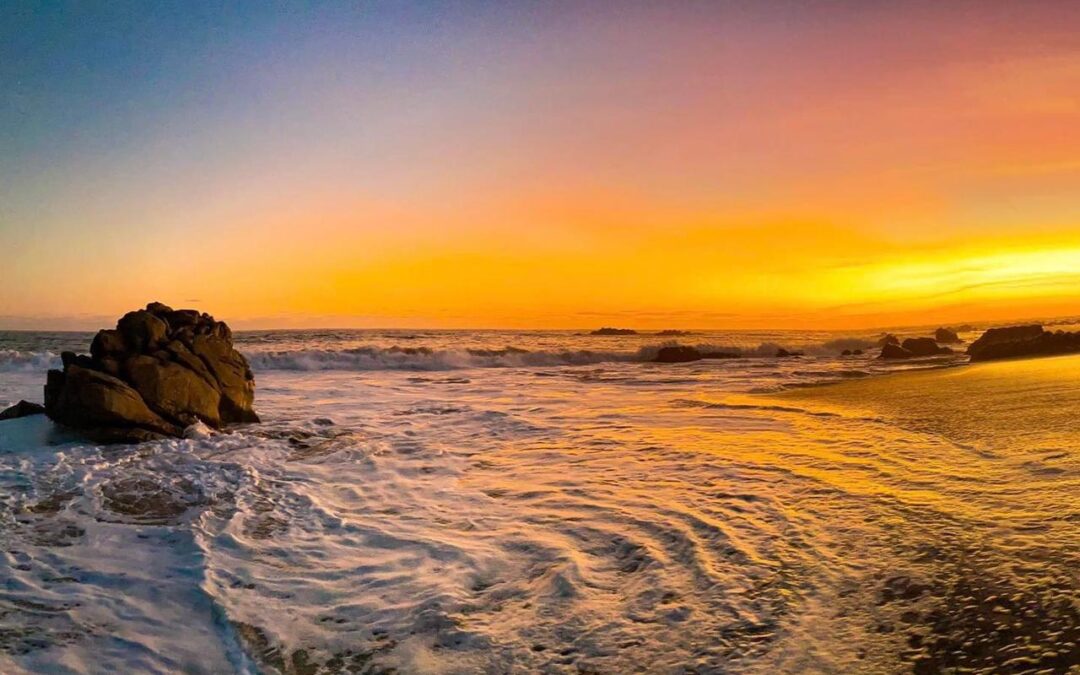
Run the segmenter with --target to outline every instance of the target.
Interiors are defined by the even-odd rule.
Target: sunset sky
[[[205,309],[237,326],[629,327],[865,327],[1080,314],[1080,2],[812,2],[746,3],[248,3],[228,9],[195,3],[3,3],[0,24],[0,328],[92,328],[150,300]]]

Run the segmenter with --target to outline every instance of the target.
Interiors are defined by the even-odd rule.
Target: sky
[[[1080,3],[1072,2],[806,2],[242,3],[0,2],[0,328],[96,328],[151,300],[203,309],[237,327],[411,327],[857,328],[1080,315]]]

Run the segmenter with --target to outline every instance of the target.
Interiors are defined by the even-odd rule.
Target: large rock
[[[62,353],[63,371],[50,370],[45,389],[45,412],[56,422],[80,430],[96,440],[131,442],[166,436],[181,436],[184,427],[200,421],[216,429],[231,423],[259,422],[254,409],[254,377],[244,357],[234,349],[230,327],[197,310],[175,310],[161,303],[150,303],[146,309],[127,313],[119,321],[115,330],[100,330],[91,343],[90,356]]]
[[[1041,325],[1021,326],[989,329],[968,347],[967,352],[973,361],[981,361],[1010,358],[1060,355],[1080,352],[1080,333],[1059,331],[1055,332],[1045,331]]]

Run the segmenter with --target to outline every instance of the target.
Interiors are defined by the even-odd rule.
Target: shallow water
[[[934,672],[957,666],[988,672],[1066,669],[1080,660],[1077,608],[1080,483],[1077,442],[1066,413],[1039,415],[1054,404],[1066,410],[1080,359],[952,368],[962,357],[893,365],[838,355],[842,336],[822,334],[701,334],[676,338],[683,343],[741,347],[750,358],[671,365],[644,363],[661,340],[653,336],[601,338],[560,333],[321,332],[244,334],[239,342],[256,369],[258,408],[266,423],[203,439],[108,447],[72,443],[39,417],[0,424],[0,544],[0,669],[4,672],[549,672]],[[8,334],[0,379],[0,402],[37,395],[51,355],[86,336]],[[776,344],[809,350],[807,358],[769,359]],[[934,373],[876,376],[894,368],[934,368]]]

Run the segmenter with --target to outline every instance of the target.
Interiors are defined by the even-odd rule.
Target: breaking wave
[[[648,348],[633,352],[577,350],[567,351],[532,351],[511,347],[500,349],[433,349],[425,347],[393,347],[387,348],[362,347],[343,350],[313,349],[276,351],[246,354],[254,370],[296,370],[307,371],[330,370],[409,370],[428,371],[499,367],[534,367],[594,364],[608,362],[643,362],[654,358],[658,348]]]
[[[59,355],[50,351],[27,351],[8,349],[0,349],[0,372],[34,372],[60,367],[60,359]]]

